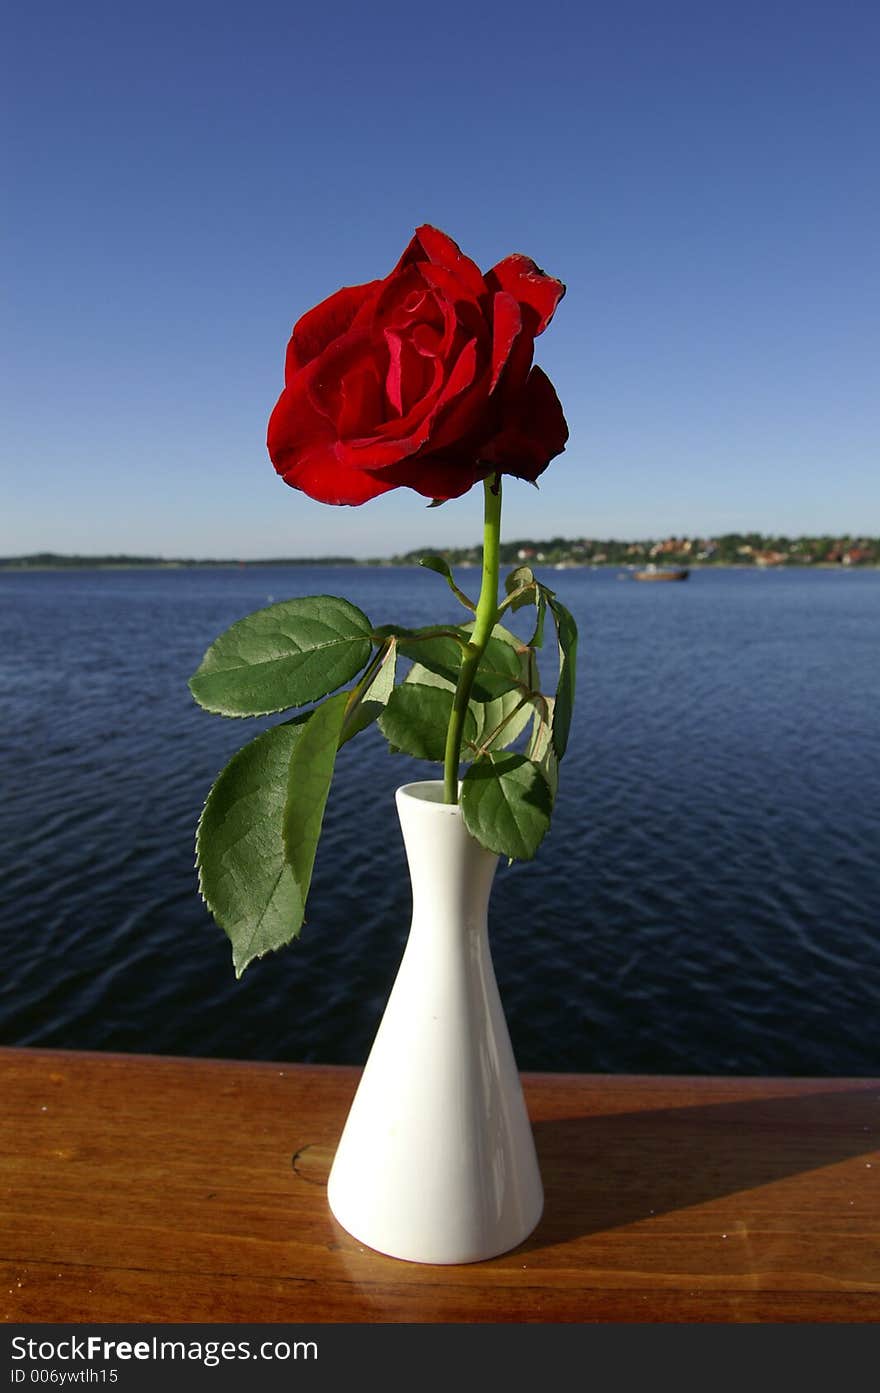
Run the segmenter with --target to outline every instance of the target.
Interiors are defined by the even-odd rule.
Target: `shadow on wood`
[[[524,1246],[526,1251],[697,1206],[724,1196],[746,1192],[875,1151],[880,1133],[880,1094],[875,1081],[842,1090],[801,1095],[538,1121],[533,1130],[549,1202],[538,1228]],[[868,1169],[864,1181],[876,1187],[880,1178]]]

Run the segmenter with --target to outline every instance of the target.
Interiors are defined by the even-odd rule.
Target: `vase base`
[[[493,1234],[481,1233],[468,1242],[459,1235],[451,1240],[448,1232],[432,1236],[394,1235],[379,1235],[367,1224],[358,1223],[356,1216],[350,1223],[335,1208],[332,1199],[328,1199],[329,1207],[334,1218],[351,1237],[373,1251],[393,1259],[425,1265],[465,1265],[489,1260],[512,1251],[527,1239],[535,1230],[543,1214],[543,1194],[536,1211],[528,1216],[516,1230]]]

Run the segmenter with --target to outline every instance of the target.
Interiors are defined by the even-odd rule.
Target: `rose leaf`
[[[365,729],[381,715],[394,688],[396,670],[397,646],[395,640],[390,640],[384,657],[364,692],[360,701],[344,722],[340,742],[340,746]]]
[[[379,721],[380,728],[393,749],[425,760],[442,763],[445,755],[446,735],[453,704],[453,692],[449,687],[421,684],[407,681],[393,692]],[[476,729],[473,716],[469,710],[465,715],[464,740],[472,740]]]
[[[506,752],[483,756],[468,769],[462,782],[460,801],[463,819],[470,834],[487,849],[514,859],[531,859],[549,828],[552,812],[552,794],[542,769],[533,761],[518,753]]]
[[[371,653],[371,624],[362,611],[345,600],[331,595],[292,599],[264,608],[234,623],[209,648],[188,686],[197,702],[208,711],[230,717],[267,715],[315,701],[346,683],[364,667]]]
[[[313,710],[302,728],[302,733],[292,752],[289,765],[287,795],[283,811],[283,843],[285,859],[293,874],[304,906],[307,898],[328,795],[334,769],[348,698],[345,692],[332,697]]]
[[[556,627],[560,661],[559,675],[553,713],[552,734],[553,745],[557,759],[561,761],[566,749],[574,705],[576,674],[576,659],[578,635],[576,623],[568,609],[552,593],[547,591],[547,599]]]
[[[460,588],[456,583],[450,567],[443,557],[435,555],[430,555],[420,559],[419,565],[440,575],[446,580],[449,587],[463,605],[473,613],[476,609],[476,605]]]
[[[236,976],[240,976],[251,961],[290,942],[300,931],[306,903],[284,853],[283,818],[292,753],[301,739],[306,717],[299,717],[260,734],[233,757],[213,784],[200,819],[195,843],[200,893],[217,922],[231,940]]]

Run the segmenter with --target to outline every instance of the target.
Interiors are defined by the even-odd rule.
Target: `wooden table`
[[[366,1249],[339,1227],[328,1211],[323,1185],[357,1077],[356,1069],[9,1049],[0,1051],[0,1292],[5,1322],[337,1322],[869,1322],[880,1317],[880,1081],[545,1075],[524,1076],[547,1196],[544,1219],[528,1241],[512,1253],[484,1263],[451,1268],[397,1262]]]

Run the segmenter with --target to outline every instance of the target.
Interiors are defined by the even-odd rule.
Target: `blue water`
[[[499,869],[492,901],[492,943],[498,978],[520,1067],[555,1070],[860,1075],[880,1073],[880,572],[695,572],[686,585],[638,585],[609,571],[546,572],[581,627],[578,700],[553,828],[534,863]],[[273,600],[309,593],[343,593],[376,622],[437,622],[461,614],[439,578],[417,569],[231,569],[0,574],[0,934],[0,1043],[304,1061],[358,1062],[364,1059],[395,973],[408,926],[411,901],[391,795],[396,785],[437,771],[389,753],[374,729],[341,751],[302,939],[234,980],[228,945],[196,895],[192,832],[208,787],[229,756],[264,724],[210,718],[193,704],[185,684],[211,640],[233,620]]]

